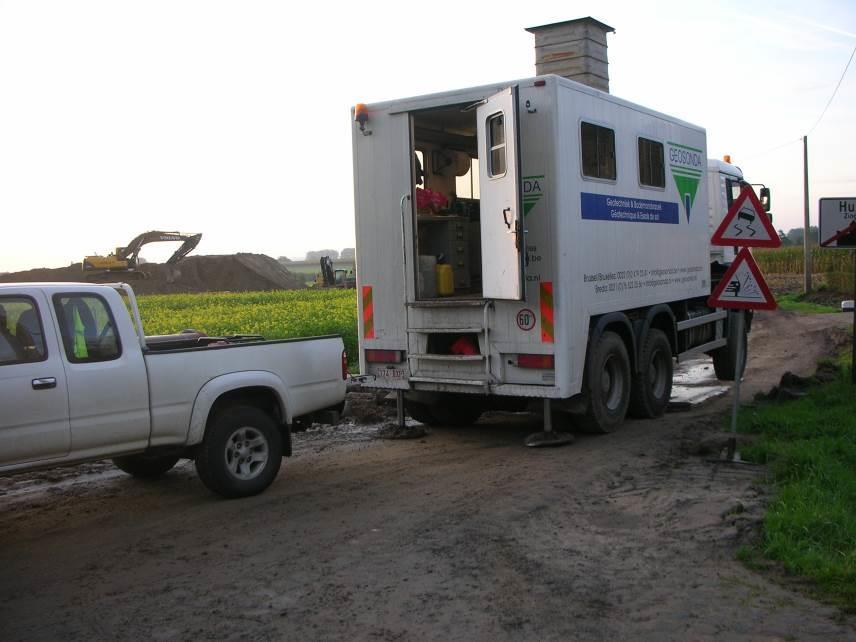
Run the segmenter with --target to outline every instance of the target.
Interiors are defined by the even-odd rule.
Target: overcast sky
[[[534,76],[533,38],[523,28],[590,15],[616,28],[609,38],[611,92],[616,95],[706,127],[711,158],[728,153],[752,181],[765,183],[773,189],[774,226],[786,229],[802,225],[802,136],[815,126],[856,43],[856,3],[851,1],[777,2],[586,2],[353,2],[79,1],[0,0],[0,264],[0,271],[67,265],[91,253],[104,253],[151,228],[203,233],[199,254],[251,252],[302,257],[307,250],[354,245],[350,110],[351,105]],[[821,122],[809,135],[812,221],[820,196],[856,196],[856,61]],[[149,260],[164,260],[175,244],[142,252]]]

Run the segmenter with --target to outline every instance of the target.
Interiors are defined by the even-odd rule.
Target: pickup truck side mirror
[[[759,200],[765,211],[765,212],[769,212],[771,208],[771,199],[770,188],[766,187],[761,187],[759,191]]]

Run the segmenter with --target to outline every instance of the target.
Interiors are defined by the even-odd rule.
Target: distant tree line
[[[803,228],[794,228],[785,233],[781,228],[778,232],[780,238],[783,246],[803,246],[804,233]],[[819,231],[817,226],[810,226],[809,231],[809,238],[810,244],[814,245],[818,244]]]
[[[345,248],[340,251],[333,249],[327,249],[308,251],[305,256],[304,261],[319,261],[321,257],[328,256],[333,260],[344,260],[351,261],[355,259],[355,248]],[[281,263],[285,264],[294,262],[301,259],[290,259],[285,256],[280,256],[277,260]]]

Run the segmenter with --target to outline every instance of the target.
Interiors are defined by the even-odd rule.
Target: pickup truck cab
[[[200,478],[209,489],[231,498],[261,493],[276,477],[283,457],[291,454],[290,424],[297,418],[344,405],[347,371],[342,338],[335,336],[268,341],[256,336],[210,337],[189,330],[177,335],[145,337],[134,292],[126,284],[104,285],[64,283],[0,284],[0,474],[112,457],[118,468],[138,477],[157,477],[172,468],[180,458],[193,458]]]

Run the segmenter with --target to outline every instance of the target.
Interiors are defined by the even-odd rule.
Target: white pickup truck
[[[231,498],[261,493],[277,476],[283,456],[291,455],[290,423],[318,411],[343,406],[347,374],[343,342],[339,336],[267,341],[258,336],[210,337],[190,331],[175,335],[145,337],[134,293],[128,285],[57,284],[0,284],[0,474],[112,457],[119,469],[139,477],[156,477],[171,469],[180,458],[193,458],[201,481],[214,492]]]

